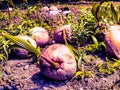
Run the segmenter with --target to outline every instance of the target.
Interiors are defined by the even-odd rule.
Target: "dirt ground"
[[[36,63],[32,61],[34,60],[33,58],[25,59],[19,59],[13,58],[8,61],[7,61],[3,67],[3,76],[1,80],[0,78],[0,90],[119,90],[120,88],[120,70],[115,73],[111,75],[105,75],[105,76],[99,73],[96,68],[95,64],[96,62],[94,61],[90,63],[94,64],[92,65],[87,66],[89,65],[84,64],[86,68],[92,70],[94,73],[94,78],[90,76],[82,80],[83,79],[73,79],[73,78],[69,80],[64,81],[60,81],[52,80],[46,77],[41,75],[40,70],[40,69]],[[90,56],[85,60],[90,60],[91,56],[90,54]]]

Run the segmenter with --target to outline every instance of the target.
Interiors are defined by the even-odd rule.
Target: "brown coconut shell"
[[[112,27],[111,25],[108,31],[106,31],[105,36],[105,40],[104,40],[106,45],[106,49],[109,54],[118,58],[119,60],[120,58],[120,25],[113,25]]]
[[[46,49],[42,51],[42,55],[45,55],[43,56],[50,59],[48,60],[51,60],[55,62],[59,63],[59,68],[55,69],[57,68],[52,68],[54,67],[43,58],[41,57],[40,61],[40,65],[41,73],[47,77],[52,78],[50,79],[60,80],[64,80],[69,79],[74,76],[74,75],[76,71],[76,61],[73,55],[69,49],[68,47],[63,44],[54,44],[50,46]]]

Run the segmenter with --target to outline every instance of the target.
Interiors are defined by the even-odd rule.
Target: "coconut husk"
[[[50,79],[60,80],[64,80],[69,79],[74,76],[74,75],[76,71],[76,63],[75,59],[73,55],[69,49],[68,47],[63,44],[54,44],[50,46],[49,46],[47,49],[43,50],[41,54],[45,56],[43,57],[46,57],[46,59],[42,57],[41,57],[40,61],[40,65],[41,73],[47,77],[52,78]],[[50,63],[46,61],[47,57],[49,60],[55,61],[53,62],[59,63],[59,68],[54,68]]]
[[[106,49],[109,54],[118,58],[119,60],[120,58],[120,25],[116,25],[112,26],[109,26],[111,27],[107,30],[109,31],[106,31],[105,36],[105,40],[104,40],[106,45]]]

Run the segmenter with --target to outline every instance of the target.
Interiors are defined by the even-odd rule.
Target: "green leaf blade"
[[[22,39],[15,36],[10,35],[6,33],[2,33],[3,36],[11,41],[21,47],[28,50],[29,51],[34,53],[38,55],[39,54],[40,54],[38,50],[28,42]]]

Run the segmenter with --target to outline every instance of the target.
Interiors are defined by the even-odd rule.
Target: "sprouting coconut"
[[[41,12],[48,12],[49,10],[50,9],[46,6],[45,6],[41,8]]]
[[[34,48],[36,47],[34,47],[29,43],[24,40],[23,40],[20,38],[10,35],[6,33],[2,33],[2,37],[3,36],[19,46],[20,46],[25,49],[29,51],[30,52],[34,53],[36,55],[36,59],[40,61],[40,66],[41,74],[46,75],[44,76],[48,77],[52,79],[59,80],[65,80],[69,79],[73,77],[77,69],[75,57],[74,56],[70,49],[65,45],[63,44],[55,44],[51,45],[45,49],[44,48],[40,54],[40,47]]]
[[[50,6],[50,11],[58,11],[58,8],[55,6]]]
[[[52,79],[59,80],[64,80],[69,79],[75,74],[76,70],[76,63],[75,59],[73,55],[67,46],[66,46],[62,44],[54,44],[50,46],[46,49],[41,52],[42,56],[43,56],[45,57],[41,57],[40,61],[40,65],[41,73],[46,76]],[[53,61],[59,64],[59,67],[58,68],[54,68],[48,61],[50,60]],[[46,62],[46,59],[50,59],[48,60]]]
[[[115,56],[119,59],[120,59],[120,12],[119,8],[115,8],[112,3],[110,4],[111,10],[111,16],[113,17],[113,21],[111,21],[115,23],[111,23],[113,24],[107,29],[109,30],[106,30],[105,35],[105,42],[107,51],[110,55]]]
[[[56,29],[54,33],[54,37],[55,41],[60,43],[64,43],[63,34],[63,30],[67,31],[66,32],[66,36],[68,41],[70,41],[72,37],[71,36],[72,33],[71,28],[71,24],[67,25],[65,25],[60,27]]]
[[[119,60],[120,58],[120,25],[113,25],[112,27],[111,25],[108,31],[106,31],[105,35],[105,39],[106,49],[109,54],[113,56],[116,56]]]
[[[48,43],[50,38],[48,32],[46,31],[47,30],[41,27],[35,27],[30,30],[30,31],[32,35],[31,38],[32,36],[33,40],[34,38],[38,46],[43,46]]]
[[[21,48],[16,48],[15,50],[15,54],[16,56],[21,58],[25,58],[29,57],[29,53],[28,50],[24,49],[20,47]],[[37,46],[36,42],[35,41],[35,40],[28,36],[19,35],[16,37],[18,37],[24,40],[29,42],[30,44],[36,48]]]

